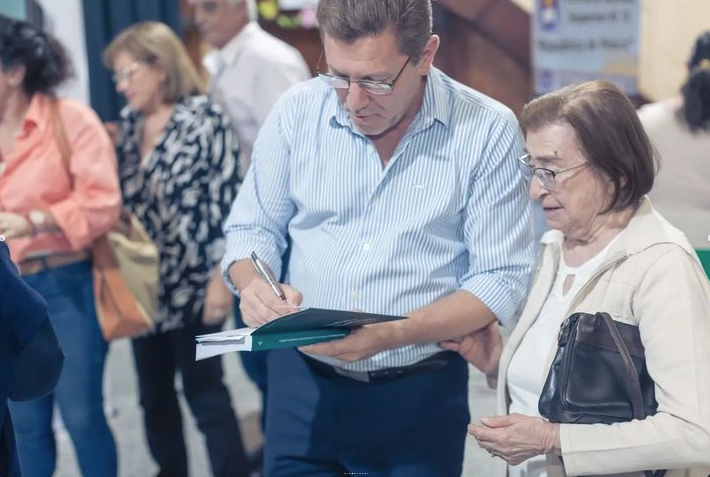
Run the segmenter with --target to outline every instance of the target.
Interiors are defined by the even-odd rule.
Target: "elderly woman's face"
[[[127,52],[119,52],[115,57],[113,63],[113,71],[116,91],[123,95],[130,108],[135,111],[147,112],[159,105],[163,97],[163,88],[165,80],[165,74],[161,69],[146,63],[139,61]]]
[[[588,164],[579,144],[574,130],[566,124],[553,124],[536,131],[528,131],[526,139],[526,149],[530,155],[529,164],[533,167],[539,167],[557,171],[571,170],[555,175],[553,190],[543,188],[537,178],[533,177],[530,183],[530,198],[541,203],[548,225],[552,228],[562,231],[566,237],[580,239],[587,237],[600,226],[600,213],[606,206],[610,199],[613,189],[610,181],[606,180]]]

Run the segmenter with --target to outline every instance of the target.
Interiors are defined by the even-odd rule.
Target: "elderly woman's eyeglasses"
[[[115,84],[118,84],[124,81],[130,82],[133,76],[139,68],[141,62],[134,62],[114,72],[112,78]]]
[[[403,72],[407,65],[410,61],[412,57],[408,57],[406,61],[392,81],[380,81],[364,79],[360,80],[353,80],[347,77],[335,75],[327,72],[322,72],[316,68],[316,74],[327,84],[335,89],[346,90],[350,88],[351,83],[357,83],[359,87],[368,93],[382,96],[391,94],[394,86],[396,82]],[[323,55],[322,52],[317,64],[321,62]]]
[[[529,153],[527,153],[517,159],[523,166],[524,174],[527,180],[531,180],[534,175],[542,188],[551,191],[555,189],[557,182],[556,178],[558,175],[589,165],[586,161],[581,164],[560,170],[553,170],[546,168],[532,166],[529,162],[531,157]]]

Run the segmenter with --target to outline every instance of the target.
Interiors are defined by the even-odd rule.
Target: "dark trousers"
[[[345,475],[366,475],[370,477],[457,477],[461,475],[467,424],[469,420],[467,397],[468,368],[465,362],[455,353],[445,353],[449,364],[436,371],[403,377],[380,383],[363,383],[343,377],[328,377],[313,369],[295,349],[277,349],[269,353],[269,384],[270,394],[267,417],[265,460],[265,475],[272,477],[341,477]]]
[[[219,331],[220,326],[210,327],[199,324],[192,324],[183,328],[132,340],[134,357],[139,381],[140,401],[143,411],[146,436],[152,454],[160,469],[159,476],[168,477],[182,477],[188,475],[187,457],[180,410],[174,383],[176,371],[181,372],[184,395],[199,428],[204,435],[213,475],[220,477],[248,476],[245,453],[239,426],[228,391],[222,380],[223,376],[221,357],[195,362],[195,335]]]

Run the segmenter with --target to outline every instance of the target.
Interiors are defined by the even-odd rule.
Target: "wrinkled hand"
[[[288,314],[298,311],[298,307],[302,302],[303,298],[301,293],[297,290],[285,284],[278,284],[286,297],[285,301],[278,298],[265,280],[258,278],[254,278],[241,292],[240,309],[242,318],[246,325],[250,327],[258,327],[279,317]]]
[[[209,326],[218,325],[224,322],[231,313],[233,305],[234,297],[224,283],[220,273],[216,271],[212,276],[207,286],[205,302],[202,320],[203,324]]]
[[[503,345],[501,336],[497,321],[495,320],[484,328],[455,340],[449,340],[438,343],[442,348],[457,352],[470,363],[487,375],[491,376],[497,374],[499,360],[503,349]]]
[[[379,352],[393,347],[390,323],[378,323],[380,324],[367,325],[353,329],[349,335],[344,338],[302,347],[299,348],[300,351],[311,354],[330,356],[345,361],[350,362],[368,358]]]
[[[0,234],[4,235],[8,238],[16,238],[28,236],[32,234],[32,226],[28,220],[22,215],[8,212],[0,212]]]
[[[505,416],[481,417],[481,426],[470,424],[468,428],[469,433],[476,438],[478,445],[494,455],[503,459],[511,465],[517,465],[535,456],[543,454],[560,454],[560,447],[559,424],[550,423],[541,418],[515,414]]]

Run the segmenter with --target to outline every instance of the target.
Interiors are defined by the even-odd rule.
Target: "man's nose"
[[[351,81],[346,100],[349,111],[358,111],[365,107],[369,102],[370,98],[368,93],[361,88],[359,84]]]
[[[123,79],[121,79],[115,82],[115,89],[117,93],[123,94],[124,93],[126,89],[125,85],[126,81]]]

